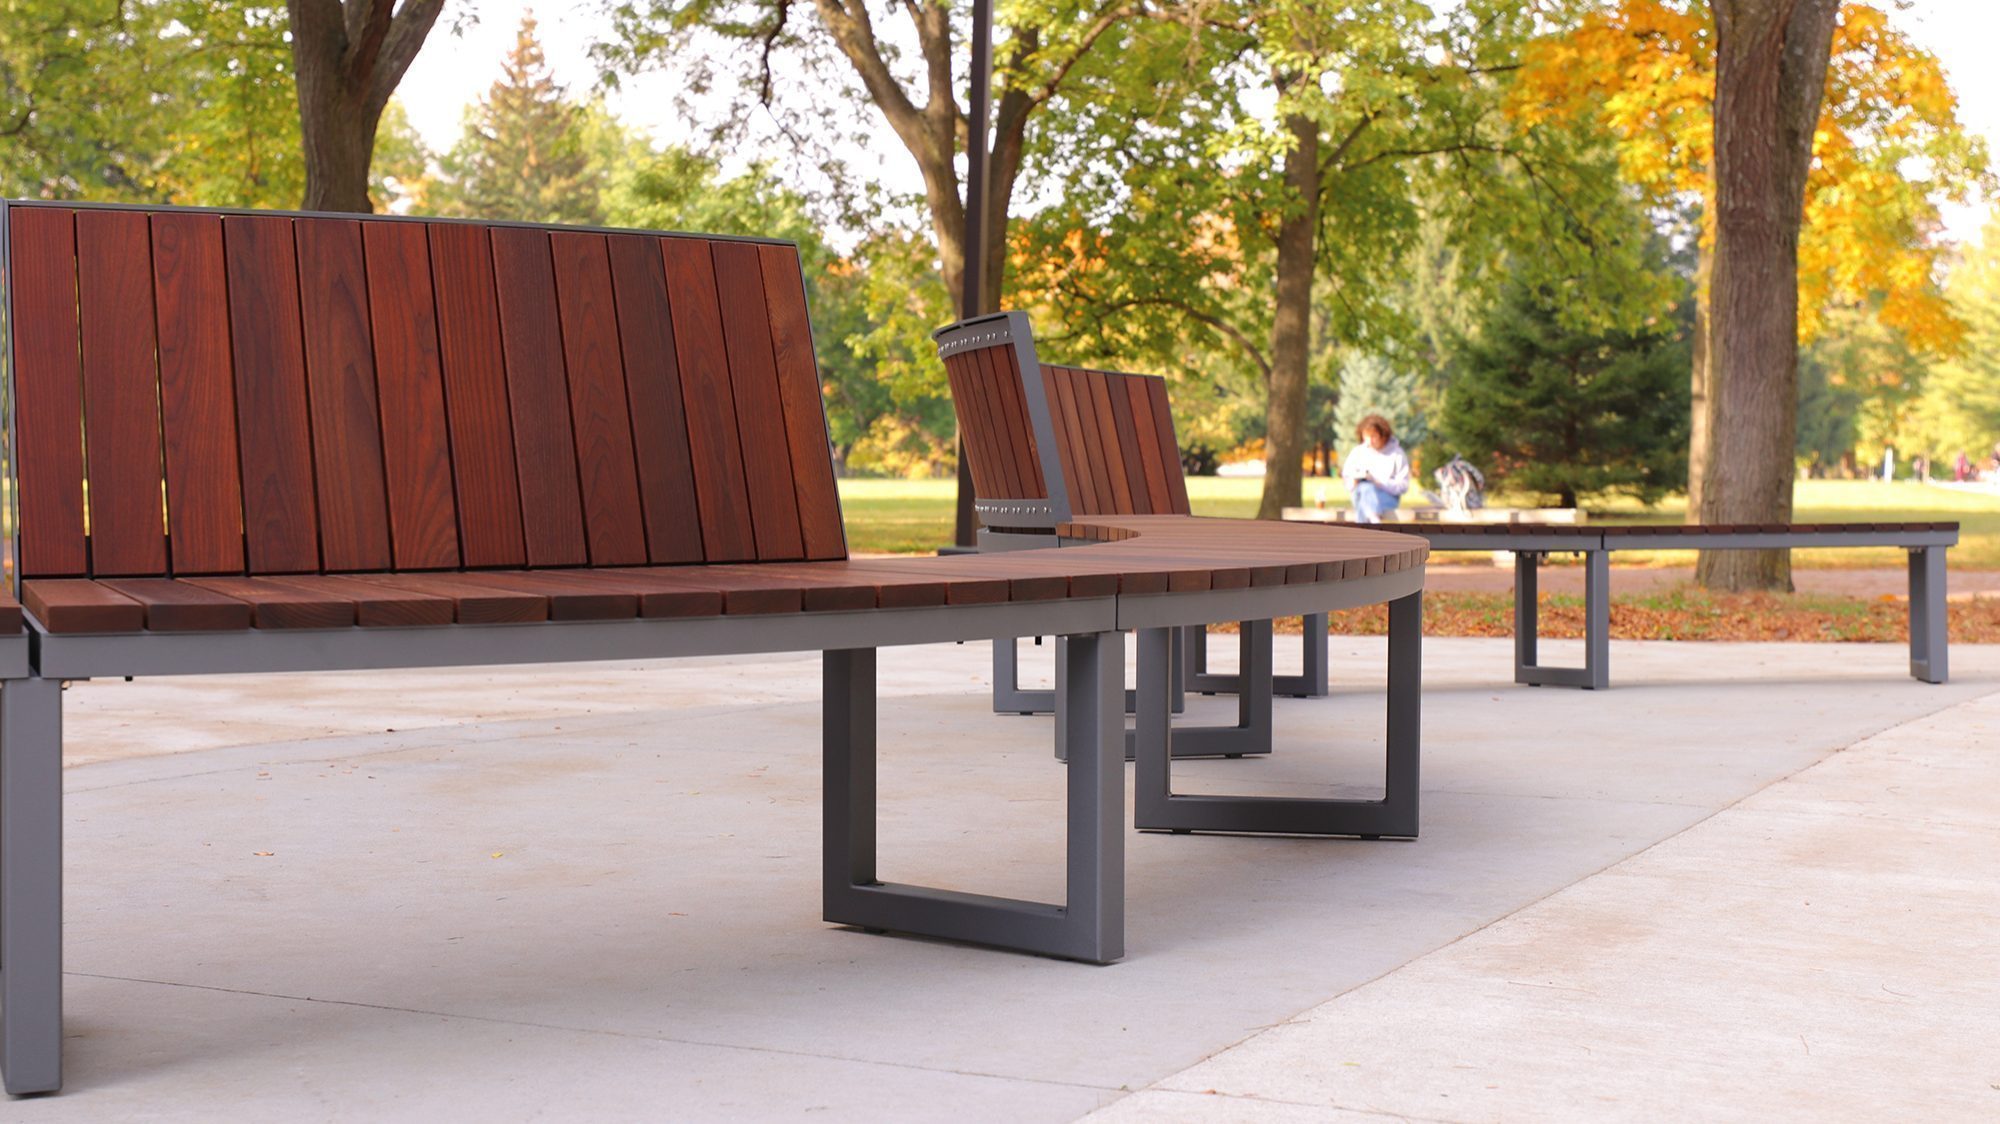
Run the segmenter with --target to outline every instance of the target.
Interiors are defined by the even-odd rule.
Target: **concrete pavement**
[[[1226,1096],[1190,1096],[1177,1074],[1258,1046],[1260,1032],[1417,974],[1569,893],[1608,894],[1648,918],[1680,902],[1689,927],[1657,934],[1658,947],[1692,950],[1726,910],[1699,859],[1644,885],[1617,872],[1740,812],[1739,802],[1873,737],[1927,720],[1922,739],[1981,745],[1985,696],[2000,689],[2000,650],[1959,647],[1948,687],[1911,683],[1898,646],[1618,644],[1619,684],[1604,694],[1511,686],[1506,640],[1427,641],[1424,837],[1411,843],[1133,835],[1129,842],[1128,960],[1108,969],[830,928],[818,920],[818,660],[812,656],[530,669],[82,683],[68,693],[68,1092],[0,1106],[5,1120],[789,1119],[1064,1120],[1099,1108],[1151,1118],[1267,1109],[1254,1058]],[[883,653],[883,876],[1045,899],[1060,895],[1062,773],[1049,757],[1049,721],[988,714],[983,644]],[[1334,638],[1335,698],[1279,701],[1274,757],[1177,766],[1185,790],[1363,793],[1380,773],[1380,641]],[[1474,965],[1377,1010],[1373,1058],[1397,1058],[1447,1008]],[[1961,846],[1907,852],[1947,881],[1992,839],[1973,830],[1995,769],[1976,753],[1956,760]],[[1620,979],[1611,946],[1560,941],[1536,947],[1556,978]],[[1842,788],[1851,816],[1904,824],[1906,791],[1892,775]],[[1744,894],[1797,860],[1755,829],[1734,847]],[[1514,1100],[1477,1101],[1464,1120],[1544,1115],[1579,1106],[1523,1081]],[[1740,996],[1748,976],[1709,956],[1680,974],[1684,998]],[[1335,1092],[1297,1098],[1314,1120],[1343,1103]],[[1484,1049],[1529,1048],[1489,1019]],[[1810,1002],[1820,978],[1771,983]],[[1589,1049],[1596,1024],[1582,1023],[1561,1041]],[[1915,1079],[1907,1049],[1887,1083]],[[1982,930],[1963,910],[1938,921]],[[1637,1081],[1635,1060],[1606,1079]]]

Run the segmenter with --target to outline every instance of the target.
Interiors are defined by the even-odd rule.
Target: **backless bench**
[[[1644,525],[1426,524],[1398,525],[1399,532],[1425,537],[1434,551],[1511,551],[1515,559],[1515,680],[1522,684],[1604,689],[1609,687],[1610,596],[1610,554],[1620,550],[1712,550],[1889,547],[1907,551],[1909,674],[1920,682],[1943,683],[1948,678],[1946,551],[1958,543],[1959,524],[1950,522],[1736,525]],[[1538,571],[1546,554],[1581,553],[1585,562],[1585,658],[1583,667],[1552,667],[1538,662]]]
[[[8,1093],[50,1092],[61,1085],[62,681],[95,677],[509,664],[804,650],[824,651],[824,915],[826,920],[1106,963],[1123,955],[1122,630],[1177,628],[1256,613],[1391,602],[1406,622],[1421,594],[1425,545],[1404,536],[1304,531],[1238,542],[1185,518],[1157,526],[1079,525],[1098,545],[988,559],[848,560],[795,246],[760,240],[421,219],[0,203],[0,386],[6,397],[6,583],[27,632],[8,637],[0,603],[0,1064]],[[1035,634],[1060,636],[1069,656],[1058,689],[1067,768],[1068,900],[1055,905],[881,882],[875,875],[875,648]],[[1408,706],[1394,732],[1415,751],[1414,664],[1394,671]],[[1415,832],[1414,776],[1397,798],[1392,827]],[[1382,827],[1381,802],[1355,802],[1350,830]]]

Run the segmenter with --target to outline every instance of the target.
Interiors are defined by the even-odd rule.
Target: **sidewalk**
[[[1128,835],[1128,960],[1108,969],[827,927],[819,918],[819,660],[789,657],[487,671],[87,682],[68,693],[68,1087],[62,1097],[5,1104],[10,1120],[651,1120],[655,1119],[1066,1120],[1108,1104],[1129,1115],[1168,1091],[1116,1102],[1326,1003],[1350,1002],[1449,958],[1570,892],[1647,917],[1721,898],[1700,864],[1641,879],[1601,873],[1700,833],[1715,814],[1876,734],[1924,720],[1924,740],[1979,747],[1989,711],[1963,706],[2000,689],[2000,649],[1960,647],[1947,687],[1911,683],[1898,645],[1618,644],[1619,686],[1601,693],[1515,688],[1505,640],[1430,640],[1426,646],[1424,838],[1411,842]],[[883,875],[1046,900],[1061,895],[1061,770],[1050,758],[1050,721],[989,714],[984,644],[883,652]],[[1334,637],[1332,699],[1277,701],[1278,751],[1271,759],[1188,763],[1175,771],[1185,790],[1362,794],[1380,777],[1380,641]],[[1992,880],[1988,815],[1938,811],[1962,842],[1898,852],[1910,874],[1871,898],[1879,911],[1934,906],[1937,879]],[[1458,1000],[1434,983],[1371,1014],[1376,1054],[1324,1053],[1325,1065],[1396,1057],[1424,1095],[1458,1091],[1415,1040]],[[1744,993],[1743,980],[1681,931],[1685,958],[1661,1036],[1712,1034],[1712,1011]],[[1551,981],[1656,986],[1619,942],[1563,940],[1534,947]],[[1928,786],[1921,770],[1836,815],[1894,832],[1921,826]],[[1637,1033],[1616,1021],[1550,1030],[1561,1056],[1492,1063],[1530,1074]],[[1731,885],[1792,878],[1804,851],[1759,840],[1736,849]],[[1773,946],[1836,969],[1875,948],[1835,930]],[[1972,752],[1959,765],[1953,809],[1992,794],[2000,757]],[[1966,909],[1925,931],[1993,943],[1990,902],[1968,892]],[[1783,978],[1798,1003],[1843,1009],[1827,977]],[[1634,1099],[1643,1064],[1606,1067],[1605,1087]],[[1880,981],[1936,1005],[1928,975]],[[1906,1086],[1900,1064],[1872,1074],[1882,1097]],[[1934,953],[1935,971],[1953,973],[1956,944]],[[1231,703],[1195,698],[1195,721]],[[1499,1031],[1466,1047],[1505,1050]]]

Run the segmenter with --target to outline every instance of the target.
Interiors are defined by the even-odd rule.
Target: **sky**
[[[520,0],[452,0],[441,24],[404,79],[399,92],[414,126],[433,149],[447,149],[459,135],[462,114],[495,81],[523,14],[533,6]],[[1993,46],[2000,41],[2000,0],[1911,0],[1894,20],[1941,60],[1959,97],[1962,123],[2000,153],[2000,66],[1993,61]],[[592,0],[568,4],[544,2],[537,11],[546,56],[557,79],[581,94],[593,86],[597,73],[588,56],[588,45],[606,32],[607,23]],[[673,109],[674,74],[655,72],[626,80],[611,105],[628,124],[648,129],[659,141],[685,140],[686,128]],[[856,154],[857,169],[871,162],[893,190],[921,190],[914,165],[885,130],[874,150]],[[1986,221],[1990,205],[1948,207],[1944,217],[1948,237],[1961,241],[1974,239]],[[457,15],[476,11],[478,19],[454,38],[443,27]]]

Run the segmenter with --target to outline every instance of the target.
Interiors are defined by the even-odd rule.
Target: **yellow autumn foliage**
[[[1940,62],[1891,25],[1887,11],[1875,4],[1848,2],[1841,7],[1808,180],[1799,255],[1800,336],[1807,342],[1819,332],[1828,308],[1873,305],[1880,320],[1921,352],[1950,354],[1966,331],[1940,290],[1939,203],[1968,198],[1987,175],[1983,143],[1966,135],[1957,120],[1957,103]],[[1524,123],[1593,118],[1614,137],[1622,175],[1655,198],[1712,198],[1714,65],[1714,25],[1704,0],[1609,0],[1573,29],[1531,43],[1509,100],[1509,112]],[[1712,207],[1704,206],[1703,245],[1712,240]]]

